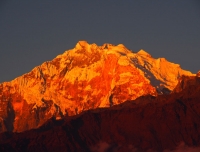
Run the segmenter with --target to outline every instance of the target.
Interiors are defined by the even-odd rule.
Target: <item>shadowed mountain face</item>
[[[135,53],[127,49],[124,45],[120,44],[115,46],[111,44],[105,44],[101,46],[97,46],[96,44],[89,44],[85,41],[79,41],[73,49],[66,51],[52,60],[43,63],[27,73],[11,81],[0,84],[0,132],[9,131],[20,132],[39,127],[52,117],[56,119],[61,119],[66,115],[71,116],[79,114],[84,111],[102,107],[108,107],[122,103],[128,100],[133,100],[141,96],[149,95],[156,96],[159,94],[169,94],[174,88],[178,82],[179,77],[183,75],[193,76],[193,74],[188,71],[182,70],[178,64],[170,63],[164,58],[155,59],[149,54],[143,50]]]
[[[200,85],[200,74],[199,76],[200,71],[195,78],[192,76],[183,76],[178,80],[178,84],[177,85],[174,89],[173,92],[175,93],[183,91],[184,89],[188,89],[188,87],[194,87]]]
[[[150,150],[155,151],[165,151],[174,150],[182,143],[193,149],[197,149],[200,144],[200,85],[196,83],[184,83],[187,84],[180,92],[167,95],[161,95],[154,97],[149,95],[141,97],[133,101],[127,101],[121,104],[113,106],[114,107],[86,111],[81,114],[71,117],[64,117],[64,119],[60,120],[51,119],[39,128],[35,130],[31,130],[21,133],[2,133],[0,139],[0,151],[122,151],[120,152],[129,151],[146,151]],[[182,81],[188,82],[189,80],[196,82],[200,80],[200,77],[183,77]],[[175,88],[181,87],[180,85]]]

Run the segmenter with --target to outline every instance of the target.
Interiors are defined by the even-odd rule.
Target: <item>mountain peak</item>
[[[151,55],[144,50],[142,48],[137,54],[149,57],[151,57]]]
[[[89,45],[87,41],[82,40],[78,42],[75,47],[76,48],[78,49],[88,47],[88,45]]]
[[[154,59],[145,51],[141,49],[138,53],[134,53],[122,44],[114,45],[106,43],[101,46],[97,46],[96,44],[90,44],[86,41],[79,41],[76,45],[74,49],[69,50],[58,56],[51,61],[45,62],[41,65],[36,67],[31,71],[9,82],[0,84],[0,108],[1,106],[0,116],[4,121],[0,122],[0,126],[4,126],[6,129],[6,119],[11,117],[11,125],[8,129],[13,127],[13,131],[21,131],[38,127],[51,117],[59,118],[65,115],[76,115],[83,111],[100,107],[108,107],[122,103],[128,100],[133,100],[141,96],[150,95],[155,96],[159,93],[163,93],[162,90],[166,88],[170,91],[173,90],[178,82],[178,78],[182,75],[192,75],[192,73],[181,69],[177,64],[171,63],[163,59]]]

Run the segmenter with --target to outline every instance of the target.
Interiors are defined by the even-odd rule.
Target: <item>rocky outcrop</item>
[[[124,102],[128,100],[133,100],[141,96],[148,95],[156,96],[158,94],[169,93],[176,86],[178,79],[181,75],[194,75],[191,73],[181,69],[178,64],[170,63],[165,58],[153,59],[150,54],[142,50],[137,53],[134,53],[121,44],[116,46],[109,44],[105,44],[101,46],[97,46],[96,44],[89,44],[85,41],[79,41],[76,45],[74,49],[69,50],[58,56],[51,61],[44,62],[42,65],[36,67],[31,71],[13,80],[13,81],[0,84],[0,132],[9,131],[19,132],[30,129],[39,127],[46,121],[52,117],[59,119],[66,115],[70,116],[78,114],[85,110],[98,108],[99,107],[110,107]]]
[[[3,133],[0,137],[0,151],[16,151],[14,150],[22,151],[116,151],[120,152],[129,151],[136,151],[140,152],[147,151],[160,151],[158,152],[167,151],[199,151],[200,141],[200,92],[200,84],[194,84],[193,88],[191,85],[187,86],[180,92],[167,95],[161,95],[157,97],[151,96],[146,96],[140,97],[133,101],[128,101],[118,105],[108,108],[103,108],[94,110],[90,110],[76,116],[70,117],[65,117],[64,119],[60,120],[51,119],[38,129],[27,131],[23,133]],[[184,145],[183,149],[177,149]],[[192,77],[191,82],[194,77]]]
[[[200,85],[200,78],[197,74],[197,76],[182,76],[179,80],[177,86],[174,88],[173,92],[180,92],[187,88],[188,90],[188,88],[192,88],[198,85]]]
[[[200,77],[200,71],[198,71],[196,75],[198,77]]]

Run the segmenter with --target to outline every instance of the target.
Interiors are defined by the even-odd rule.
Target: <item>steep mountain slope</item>
[[[175,93],[180,92],[187,88],[192,87],[196,87],[194,86],[200,85],[200,75],[199,77],[198,72],[196,76],[197,77],[191,76],[182,76],[179,80],[177,85],[174,89],[173,92]]]
[[[150,94],[151,95],[156,96],[157,94],[168,93],[176,86],[179,77],[183,75],[194,75],[191,73],[181,69],[178,64],[170,63],[165,58],[154,59],[146,52],[144,50],[134,53],[127,49],[124,45],[120,44],[116,46],[109,44],[105,44],[102,46],[98,46],[95,44],[89,44],[85,41],[79,41],[76,45],[74,49],[69,50],[58,56],[51,61],[44,62],[42,65],[35,67],[32,71],[17,78],[10,82],[0,83],[0,132],[8,130],[18,132],[34,128],[36,128],[41,125],[53,116],[57,119],[61,119],[65,115],[76,115],[83,111],[100,107],[109,107],[123,102],[127,100],[133,100],[138,97]]]
[[[129,151],[139,152],[152,151],[157,152],[176,150],[176,147],[184,146],[183,149],[177,150],[177,152],[182,151],[199,151],[200,141],[200,84],[192,84],[188,83],[182,91],[177,93],[173,93],[169,95],[149,96],[140,97],[133,101],[128,101],[112,107],[93,110],[88,111],[73,117],[65,117],[64,119],[57,121],[53,119],[50,120],[37,130],[32,130],[21,133],[3,133],[0,137],[0,150],[3,151],[78,151],[116,151],[120,152]],[[199,81],[200,77],[193,77],[187,78],[181,78],[183,82],[184,80]]]

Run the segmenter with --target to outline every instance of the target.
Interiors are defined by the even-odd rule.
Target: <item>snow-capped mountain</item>
[[[149,95],[156,96],[159,94],[168,93],[173,90],[178,82],[179,77],[183,75],[192,76],[192,73],[181,69],[180,65],[172,63],[163,58],[154,59],[152,56],[143,50],[135,53],[127,49],[122,43],[116,46],[111,44],[105,44],[101,46],[97,46],[96,44],[89,44],[85,41],[79,41],[73,49],[65,51],[63,54],[59,55],[51,61],[44,62],[42,65],[36,67],[31,71],[11,81],[0,84],[0,131],[6,131],[6,130],[19,132],[40,126],[46,121],[53,116],[57,119],[61,118],[65,115],[75,115],[83,111],[100,107],[109,107],[129,100],[133,100],[141,96]]]

